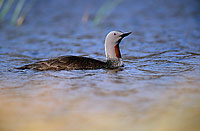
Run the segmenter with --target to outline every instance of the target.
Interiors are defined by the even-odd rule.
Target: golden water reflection
[[[132,90],[129,92],[122,91],[122,93],[114,91],[96,90],[88,90],[72,89],[72,90],[60,88],[55,88],[51,85],[42,86],[38,85],[38,87],[34,86],[25,88],[1,88],[0,95],[0,130],[5,131],[9,130],[20,131],[37,131],[73,130],[91,131],[95,130],[99,131],[104,130],[119,131],[123,130],[132,131],[132,130],[141,131],[186,131],[190,130],[197,131],[200,129],[199,121],[200,123],[200,98],[198,85],[199,83],[182,82],[174,84],[172,87],[158,88],[153,88],[143,87],[139,89]],[[147,95],[143,94],[147,93]]]

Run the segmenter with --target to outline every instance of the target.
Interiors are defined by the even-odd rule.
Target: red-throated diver
[[[94,59],[86,57],[76,56],[62,56],[55,58],[43,61],[41,61],[31,64],[27,65],[17,68],[18,69],[34,69],[42,71],[47,70],[80,70],[99,69],[103,68],[106,69],[110,69],[119,67],[123,66],[123,62],[121,56],[120,50],[119,48],[119,44],[124,37],[129,35],[132,32],[125,33],[118,31],[111,31],[106,37],[105,42],[105,46],[106,62],[101,61]]]

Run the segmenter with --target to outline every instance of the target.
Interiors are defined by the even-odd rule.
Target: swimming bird
[[[117,68],[123,66],[123,62],[120,51],[119,45],[122,39],[132,33],[131,32],[125,33],[124,33],[120,31],[111,31],[111,32],[107,34],[105,41],[105,46],[106,62],[98,60],[91,58],[79,56],[62,56],[55,58],[43,61],[39,61],[35,63],[27,65],[17,68],[18,69],[33,69],[41,71],[50,70],[79,70],[106,69],[112,69]]]

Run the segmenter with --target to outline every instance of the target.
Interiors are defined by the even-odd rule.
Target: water
[[[105,11],[109,16],[102,20],[98,26],[93,26],[93,22],[96,12],[106,1],[86,1],[83,3],[80,1],[51,1],[36,1],[34,7],[28,15],[23,25],[19,27],[12,26],[5,23],[0,23],[0,129],[5,130],[97,130],[136,130],[141,131],[145,130],[160,131],[177,130],[175,131],[191,130],[195,131],[199,130],[200,114],[199,110],[200,104],[200,45],[199,4],[197,0],[160,1],[156,0],[150,1],[146,0],[138,1],[133,1],[129,0],[123,1],[117,7],[112,10]],[[104,40],[107,33],[112,30],[131,31],[134,33],[124,39],[120,45],[125,67],[114,70],[102,70],[50,71],[44,71],[42,72],[31,70],[20,71],[13,68],[41,60],[63,55],[78,55],[90,57],[105,61],[104,46]]]

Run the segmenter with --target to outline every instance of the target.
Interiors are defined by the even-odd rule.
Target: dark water
[[[164,1],[160,0],[131,0],[117,1],[121,3],[115,7],[110,4],[110,8],[105,8],[103,15],[98,17],[96,14],[100,8],[105,7],[107,1],[80,1],[44,0],[35,2],[33,7],[26,18],[22,26],[17,27],[9,25],[5,22],[0,23],[0,124],[0,129],[5,130],[94,130],[133,130],[144,131],[142,130],[162,131],[177,130],[175,131],[191,130],[196,131],[200,129],[199,123],[200,110],[200,38],[200,3],[196,0],[170,0]],[[102,70],[50,71],[39,72],[32,70],[19,71],[13,68],[26,64],[45,59],[63,55],[78,55],[91,57],[101,60],[105,60],[104,49],[104,41],[106,34],[112,30],[131,31],[134,33],[123,40],[120,46],[125,67],[115,70]],[[94,25],[95,19],[100,19],[99,25]]]

